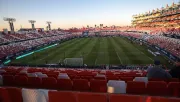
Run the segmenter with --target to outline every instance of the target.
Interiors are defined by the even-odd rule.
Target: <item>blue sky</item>
[[[103,24],[108,26],[113,25],[122,26],[131,24],[132,16],[132,15],[146,12],[150,10],[152,11],[154,9],[164,7],[168,4],[170,5],[174,2],[176,3],[180,0],[0,0],[0,31],[4,28],[8,28],[9,30],[9,26],[7,22],[3,21],[3,17],[11,17],[16,18],[16,22],[14,23],[15,29],[19,29],[22,25],[23,28],[30,28],[31,26],[29,22],[28,24],[28,20],[36,20],[35,27],[40,28],[44,28],[47,26],[46,21],[51,21],[52,23],[52,28],[63,28],[78,27],[87,26],[85,25],[93,26],[96,24],[98,25],[102,23]]]

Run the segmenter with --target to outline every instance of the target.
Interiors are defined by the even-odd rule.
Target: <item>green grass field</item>
[[[78,58],[83,57],[84,59],[84,63],[88,65],[98,65],[105,64],[118,65],[122,64],[123,65],[127,65],[152,64],[154,59],[154,56],[150,54],[145,46],[141,46],[137,44],[132,44],[128,39],[119,37],[95,37],[93,38],[78,38],[64,42],[56,46],[40,52],[34,53],[34,54],[17,60],[13,60],[12,64],[13,63],[17,64],[18,63],[30,65],[32,65],[47,64],[45,63],[52,64],[59,63],[59,61],[63,61],[66,58]],[[159,57],[158,59],[160,60],[162,64],[168,64],[168,61],[163,57]]]

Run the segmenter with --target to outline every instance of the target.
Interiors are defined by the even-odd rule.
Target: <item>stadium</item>
[[[155,10],[145,12],[140,14],[132,15],[131,26],[121,26],[117,25],[107,26],[103,24],[95,25],[91,28],[88,24],[87,27],[74,27],[66,29],[52,29],[53,22],[49,21],[46,22],[46,30],[43,28],[36,28],[34,24],[39,23],[33,20],[27,21],[31,24],[31,28],[21,28],[17,30],[14,29],[15,18],[4,17],[3,22],[9,23],[10,30],[4,29],[0,33],[0,102],[94,102],[173,102],[180,102],[180,19],[180,1]]]

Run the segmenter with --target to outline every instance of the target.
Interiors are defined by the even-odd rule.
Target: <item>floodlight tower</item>
[[[16,20],[15,18],[8,18],[4,17],[4,21],[8,21],[10,26],[11,31],[14,32],[14,27],[13,22],[17,21]]]
[[[32,26],[32,29],[35,29],[34,23],[37,21],[34,20],[29,20],[29,24],[30,22]]]
[[[50,29],[51,31],[51,24],[50,26],[51,22],[49,21],[47,21],[49,31]]]

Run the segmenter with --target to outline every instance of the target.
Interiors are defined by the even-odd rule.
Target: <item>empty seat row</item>
[[[127,82],[127,86],[126,93],[133,94],[142,94],[155,95],[160,96],[158,95],[167,96],[173,96],[177,97],[180,96],[180,82],[171,82],[168,84],[162,81],[149,81],[146,86],[145,82],[137,82],[129,81],[131,82]]]
[[[67,79],[56,79],[52,77],[43,78],[35,77],[18,76],[12,77],[14,76],[6,75],[4,76],[3,77],[3,85],[6,86],[18,86],[22,87],[37,88],[55,89],[66,90],[84,91],[103,92],[107,92],[107,84],[106,80],[92,80],[89,82],[88,80],[84,79],[73,79],[75,80]]]
[[[68,91],[70,92],[64,91],[49,90],[45,90],[37,89],[39,90],[29,89],[11,88],[0,88],[0,101],[3,102],[180,102],[180,98],[155,97],[153,96],[143,96],[133,95],[115,94],[99,93],[83,92],[74,92]]]
[[[109,81],[110,80],[122,80],[126,82],[129,81],[133,81],[135,77],[136,79],[138,76],[135,75],[130,77],[131,76],[127,77],[129,76],[124,76],[120,75],[123,73],[116,74],[118,73],[114,72],[114,75],[111,71],[112,74],[108,74],[104,75],[103,73],[97,74],[98,73],[89,72],[73,73],[74,74],[70,73],[61,73],[56,71],[52,72],[41,72],[27,73],[27,71],[22,70],[19,72],[15,74],[16,73],[3,72],[6,70],[0,70],[0,74],[3,75],[19,75],[31,77],[53,77],[57,79],[62,76],[65,76],[62,74],[66,74],[68,78],[73,79],[86,79],[90,81],[92,79],[105,80]],[[179,82],[179,79],[178,78],[166,79],[160,79],[154,78],[148,79],[146,78],[146,82],[149,81],[164,81],[168,83],[169,82]],[[140,78],[145,78],[145,77],[138,77]],[[108,72],[107,70],[106,74]]]
[[[3,76],[3,82],[2,82],[4,86],[16,86],[34,88],[40,88],[51,89],[66,90],[83,91],[102,92],[120,93],[139,94],[157,95],[170,96],[180,96],[180,83],[178,82],[171,82],[167,84],[166,82],[162,81],[149,81],[146,85],[146,82],[132,81],[128,81],[127,84],[123,81],[113,80],[108,81],[108,84],[106,80],[91,80],[89,81],[85,79],[73,79],[75,80],[67,79],[56,79],[52,77],[42,78],[36,77],[16,76],[15,77],[11,76]],[[108,92],[107,90],[108,87]]]

